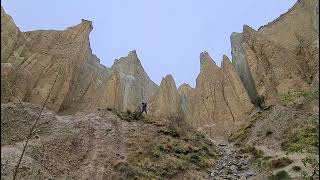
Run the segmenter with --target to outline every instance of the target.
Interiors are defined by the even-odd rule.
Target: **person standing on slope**
[[[141,113],[142,115],[144,111],[147,115],[147,103],[142,103],[142,109]]]

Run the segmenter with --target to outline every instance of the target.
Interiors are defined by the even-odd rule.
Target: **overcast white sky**
[[[113,0],[92,0],[88,1],[82,0],[55,0],[51,1],[35,0],[22,1],[18,0],[1,0],[2,6],[11,15],[18,26],[23,31],[42,29],[57,29],[61,30],[80,23],[82,18],[93,21],[93,30],[90,36],[92,51],[101,59],[101,63],[109,67],[113,64],[114,59],[126,56],[130,50],[135,49],[145,69],[152,80],[158,84],[166,74],[172,74],[176,82],[177,86],[185,82],[194,87],[196,78],[200,70],[199,56],[200,52],[207,51],[219,66],[224,53],[231,59],[230,36],[232,32],[241,32],[243,24],[247,24],[255,29],[275,19],[292,7],[296,0],[243,0],[239,1],[231,0],[222,0],[218,1],[208,0]]]

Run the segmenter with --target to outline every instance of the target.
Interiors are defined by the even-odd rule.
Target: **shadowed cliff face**
[[[232,59],[236,69],[252,101],[254,102],[257,95],[263,95],[268,104],[275,104],[279,102],[279,94],[290,91],[305,91],[311,88],[318,88],[319,81],[318,77],[319,67],[319,38],[318,21],[318,1],[314,0],[303,0],[297,2],[288,12],[282,15],[277,19],[267,25],[260,27],[257,32],[248,26],[244,26],[242,33],[234,33],[231,35],[232,53]]]

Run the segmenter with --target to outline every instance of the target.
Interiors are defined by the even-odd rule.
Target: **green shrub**
[[[165,135],[170,135],[170,136],[179,138],[180,136],[176,129],[172,128],[164,128],[166,129],[162,129],[157,132],[159,133],[163,133]]]
[[[291,168],[295,171],[300,171],[301,169],[301,167],[299,166],[294,166]]]
[[[269,180],[290,180],[292,179],[286,171],[283,170],[278,172],[274,175],[271,175],[269,178]]]
[[[275,169],[276,169],[280,168],[285,167],[293,162],[293,161],[286,157],[285,157],[274,159],[273,158],[269,156],[265,156],[265,157],[260,158],[255,161],[254,164],[260,168]]]
[[[273,159],[269,161],[268,166],[269,167],[273,169],[276,169],[288,166],[290,164],[293,162],[292,160],[286,157],[284,157],[277,159]]]
[[[257,159],[263,157],[263,151],[257,149],[253,146],[245,146],[245,147],[240,149],[240,152],[243,153],[248,153],[252,155],[253,155],[254,159]]]
[[[254,162],[254,165],[260,168],[266,168],[269,160],[273,157],[269,156],[264,156],[264,157],[256,159]]]
[[[193,153],[190,157],[190,161],[193,163],[199,163],[200,161],[200,157],[198,155],[194,154]]]

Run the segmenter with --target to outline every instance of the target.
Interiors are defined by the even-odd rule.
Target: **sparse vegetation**
[[[281,145],[282,149],[289,152],[307,152],[314,153],[318,152],[319,146],[319,140],[318,142],[319,136],[319,130],[317,126],[315,125],[310,125],[303,127],[299,127],[291,129],[286,133],[285,134],[285,138]]]
[[[257,159],[263,157],[263,151],[257,149],[253,146],[245,146],[245,147],[240,149],[240,153],[247,153],[253,155],[254,159]]]
[[[244,142],[244,140],[248,137],[252,127],[261,116],[261,113],[259,112],[252,117],[250,119],[247,123],[242,125],[239,129],[230,135],[228,139],[229,141],[234,143],[234,144],[239,146],[240,145]]]
[[[316,99],[319,99],[319,89],[312,91],[304,91],[298,92],[290,91],[283,93],[280,95],[281,101],[285,104],[290,104],[288,103],[293,102],[301,97],[303,97],[307,99],[308,101]]]
[[[132,112],[129,110],[128,110],[125,112],[120,111],[113,109],[111,111],[115,112],[118,116],[119,117],[123,120],[125,120],[129,122],[134,121],[142,120],[143,118],[142,114],[140,112],[136,111]]]
[[[292,160],[286,157],[280,157],[282,158],[275,159],[271,159],[268,164],[267,164],[269,168],[276,169],[288,166],[290,164],[293,162]]]
[[[210,143],[203,134],[197,133],[191,130],[183,123],[177,120],[176,123],[174,120],[164,126],[159,127],[154,124],[148,124],[148,126],[157,129],[156,131],[149,129],[149,130],[157,133],[147,133],[144,135],[140,135],[131,140],[133,141],[128,148],[128,159],[129,163],[127,168],[133,173],[129,176],[132,177],[136,176],[141,179],[153,179],[166,178],[170,179],[180,172],[190,169],[204,170],[212,166],[215,158],[215,149],[212,143]]]
[[[261,158],[260,158],[256,160],[254,164],[258,167],[260,168],[277,169],[288,166],[288,165],[292,163],[293,161],[286,157],[277,158],[269,157],[271,156],[266,156]]]
[[[302,158],[302,162],[304,165],[305,166],[309,165],[308,164],[314,167],[319,166],[319,161],[317,161],[317,159],[313,157],[309,156],[305,157],[303,160]]]
[[[267,165],[268,161],[273,157],[270,156],[264,156],[264,157],[256,159],[254,163],[255,166],[261,168],[267,167]]]
[[[292,179],[286,171],[282,170],[283,171],[280,171],[275,174],[270,176],[269,179],[270,180],[290,180]]]
[[[294,166],[291,168],[295,171],[301,171],[301,167],[299,166]]]

